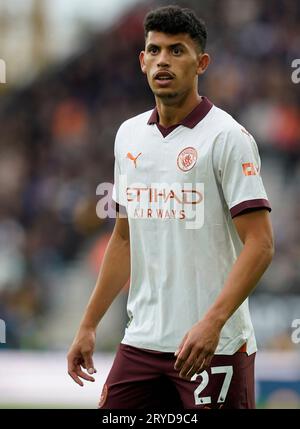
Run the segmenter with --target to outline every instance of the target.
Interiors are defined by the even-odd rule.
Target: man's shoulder
[[[231,132],[235,132],[237,130],[242,128],[242,126],[237,120],[233,118],[233,116],[224,110],[216,106],[214,106],[212,110],[212,113],[211,120],[214,125],[214,129],[224,133],[226,134]]]
[[[249,142],[253,143],[255,140],[254,138],[248,130],[228,113],[222,109],[218,107],[214,106],[213,113],[211,117],[211,127],[216,137],[215,141],[221,143],[217,146],[223,146],[229,148],[233,146],[243,147],[245,145],[249,145]]]
[[[141,127],[147,125],[148,120],[153,110],[152,109],[147,111],[146,111],[127,119],[121,124],[118,130],[118,133],[124,133],[129,132],[133,130],[137,131],[137,127]]]

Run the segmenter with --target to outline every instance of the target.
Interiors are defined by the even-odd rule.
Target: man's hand
[[[196,324],[188,331],[175,354],[177,358],[173,369],[180,371],[179,376],[190,380],[194,374],[200,373],[209,367],[219,341],[220,333],[220,328],[213,323],[203,320]]]
[[[96,335],[94,330],[90,329],[80,329],[70,349],[67,357],[68,363],[68,373],[77,384],[83,387],[83,383],[79,377],[88,381],[94,382],[96,380],[94,378],[84,372],[82,368],[86,369],[89,374],[92,374],[97,372],[94,366],[92,356],[94,351]]]

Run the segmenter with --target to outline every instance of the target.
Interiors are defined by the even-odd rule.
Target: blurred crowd
[[[45,315],[51,311],[52,275],[63,271],[68,264],[72,264],[86,243],[112,228],[114,220],[100,220],[96,215],[96,188],[99,182],[113,182],[113,142],[118,127],[125,119],[153,107],[155,101],[139,68],[138,53],[143,47],[143,16],[149,9],[149,2],[133,8],[111,28],[94,36],[84,51],[49,70],[25,88],[1,95],[0,112],[0,304],[0,317],[6,321],[10,347],[40,347],[36,335]],[[207,48],[213,59],[206,75],[200,81],[200,93],[206,95],[218,106],[228,111],[254,135],[258,144],[263,164],[262,173],[273,209],[272,215],[276,237],[276,253],[272,267],[265,276],[257,292],[284,293],[299,293],[300,275],[300,86],[292,82],[292,61],[300,56],[300,3],[296,0],[274,0],[267,2],[256,0],[204,0],[179,2],[183,6],[192,7],[207,23],[209,36]],[[168,3],[153,1],[151,7]]]

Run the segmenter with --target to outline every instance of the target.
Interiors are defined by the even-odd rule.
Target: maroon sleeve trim
[[[254,199],[252,200],[244,201],[231,208],[230,211],[232,218],[236,216],[241,214],[242,212],[249,211],[257,209],[266,209],[271,212],[271,207],[268,200],[264,199]]]

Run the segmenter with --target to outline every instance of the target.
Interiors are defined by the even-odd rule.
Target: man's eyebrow
[[[159,46],[153,43],[149,43],[146,47],[147,49],[152,48],[152,47],[159,48]]]
[[[170,47],[174,48],[175,47],[183,47],[184,49],[185,45],[181,42],[176,42],[178,43],[171,44]]]
[[[184,48],[185,46],[184,44],[180,42],[176,42],[176,43],[171,44],[166,47],[169,47],[171,48],[180,47]],[[147,45],[147,49],[154,47],[156,48],[160,48],[160,46],[154,43],[150,43]]]

